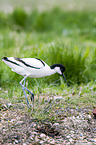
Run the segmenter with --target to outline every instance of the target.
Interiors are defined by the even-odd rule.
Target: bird
[[[25,91],[26,89],[31,95],[31,102],[32,100],[34,104],[34,94],[29,90],[25,87],[25,82],[27,77],[35,78],[39,78],[49,76],[54,74],[57,73],[63,76],[64,79],[68,86],[70,86],[70,85],[67,81],[64,75],[65,67],[61,64],[54,64],[50,66],[48,65],[42,60],[38,58],[25,58],[9,57],[3,57],[2,60],[5,63],[12,69],[12,71],[17,73],[18,74],[23,76],[23,78],[20,82],[20,84],[23,90],[27,103],[28,107],[30,105]]]

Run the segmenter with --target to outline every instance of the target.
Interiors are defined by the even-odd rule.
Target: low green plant
[[[26,24],[27,19],[27,15],[25,11],[23,10],[25,9],[19,8],[18,8],[14,10],[12,14],[12,19],[13,19],[15,24],[21,27],[24,27]]]
[[[38,48],[33,48],[27,49],[28,47],[25,49],[21,47],[21,51],[20,48],[18,52],[20,55],[22,51],[23,56],[21,55],[20,57],[35,57],[40,58],[45,61],[48,65],[51,65],[56,63],[60,63],[64,65],[65,67],[65,71],[64,73],[66,77],[67,81],[71,82],[69,83],[71,84],[78,83],[76,84],[84,83],[88,83],[91,79],[95,80],[94,73],[95,73],[95,69],[93,70],[92,64],[95,68],[95,59],[94,60],[95,54],[96,53],[89,55],[91,50],[88,47],[84,48],[84,46],[74,46],[73,42],[72,44],[71,42],[69,46],[67,44],[67,46],[62,43],[56,42],[57,43],[53,42],[49,44],[48,44],[44,50],[45,45],[41,45],[43,46],[41,48],[37,47]],[[20,81],[21,78],[22,80],[22,76],[20,76],[17,74],[11,71],[9,67],[7,65],[4,69],[4,65],[5,65],[2,61],[1,78],[1,82],[2,86],[8,79],[9,81],[9,83],[7,82],[7,84],[9,84],[11,80],[11,83]],[[49,84],[54,82],[59,79],[59,78],[58,74],[53,75],[48,77],[37,79],[41,81],[42,79],[43,83],[47,83]],[[15,49],[11,54],[12,49],[11,47],[9,50],[9,52],[10,56],[14,56]],[[30,85],[33,80],[32,86],[33,84],[34,86],[34,79],[31,79],[30,77],[29,81]],[[60,79],[57,83],[57,84],[59,83],[60,85]],[[4,57],[6,53],[6,49],[4,55]],[[7,74],[6,76],[6,72],[8,72]],[[28,55],[29,54],[31,55]],[[18,58],[18,55],[17,56]],[[92,67],[89,67],[90,66]],[[13,80],[15,81],[12,81]]]
[[[37,10],[33,10],[32,12],[28,14],[24,9],[20,8],[16,8],[11,14],[5,14],[2,12],[0,12],[0,26],[1,30],[6,28],[10,28],[11,30],[33,32],[33,31],[40,32],[56,32],[57,34],[61,34],[61,33],[65,36],[72,36],[76,37],[79,36],[85,38],[83,39],[88,39],[95,40],[96,30],[95,32],[96,20],[95,22],[96,13],[95,11],[91,12],[87,11],[76,12],[72,11],[63,11],[59,8],[53,8],[52,10],[48,11],[38,12]]]
[[[0,13],[1,20],[0,23],[0,27],[2,23],[2,26],[0,30],[0,59],[4,56],[25,57],[35,57],[39,58],[43,60],[49,65],[55,64],[56,63],[60,63],[64,65],[65,67],[65,75],[67,80],[71,84],[76,84],[87,83],[92,80],[94,81],[96,78],[95,79],[96,67],[96,46],[95,42],[96,41],[91,41],[91,36],[93,40],[95,40],[93,38],[95,33],[94,29],[95,25],[95,12],[90,12],[92,13],[81,11],[83,12],[65,12],[57,8],[55,8],[50,11],[41,12],[41,13],[36,10],[32,11],[29,15],[23,9],[19,8],[17,8],[10,14],[8,14]],[[23,77],[11,71],[9,67],[2,62],[0,62],[1,63],[0,76],[0,85],[4,87],[5,86],[10,86],[10,85],[18,83],[22,78]],[[48,84],[60,84],[61,83],[58,75],[56,73],[55,75],[48,77],[37,79],[43,82],[41,83]],[[35,80],[30,78],[29,79],[29,84],[35,85],[34,84]],[[86,37],[89,31],[91,31],[91,35],[90,34],[89,38]],[[16,28],[21,28],[19,29],[19,33]],[[7,22],[5,21],[8,20]],[[91,19],[91,24],[90,22]],[[83,25],[82,23],[83,20]],[[88,45],[89,42],[89,47]]]

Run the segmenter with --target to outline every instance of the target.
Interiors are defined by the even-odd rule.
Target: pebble
[[[88,118],[91,119],[92,118],[91,115],[88,115]]]
[[[39,143],[42,144],[45,142],[41,140]]]
[[[34,140],[32,136],[29,138],[32,140]]]
[[[15,140],[15,143],[18,144],[18,140]]]
[[[54,123],[53,126],[59,126],[59,123]]]
[[[32,121],[30,124],[30,119],[29,119],[25,116],[19,115],[18,112],[11,116],[10,111],[11,110],[5,111],[3,111],[2,114],[1,119],[0,126],[2,129],[2,134],[1,138],[4,142],[3,137],[3,136],[7,137],[5,139],[9,141],[10,141],[12,137],[12,143],[17,144],[21,143],[22,141],[22,145],[33,144],[39,144],[43,145],[47,144],[58,145],[68,145],[72,144],[79,145],[91,145],[96,144],[95,132],[96,130],[96,120],[89,114],[87,113],[93,111],[90,109],[85,109],[87,110],[81,109],[83,110],[78,111],[78,109],[74,109],[67,108],[66,111],[60,112],[63,118],[63,122],[61,122],[62,118],[57,118],[59,119],[54,121],[56,122],[47,121],[41,122]],[[47,125],[47,128],[49,124],[49,127],[47,131],[50,131],[51,127],[53,127],[53,132],[49,132],[54,134],[54,129],[55,131],[57,130],[60,134],[56,136],[53,137],[37,131],[36,127],[42,127],[44,124],[45,130]],[[14,131],[16,135],[15,136],[18,134],[19,137],[18,138],[20,137],[20,139],[14,138]],[[8,134],[9,126],[7,125],[10,125],[10,129],[12,131]],[[8,124],[8,119],[10,119],[10,124]],[[90,129],[91,127],[91,132],[89,132],[88,128]],[[27,128],[28,130],[28,135],[26,132]],[[8,135],[9,135],[10,136],[10,140],[9,140]],[[65,114],[69,114],[67,115],[65,117]],[[63,116],[64,113],[64,118]],[[22,123],[25,122],[24,124]],[[91,121],[91,125],[90,123]],[[13,112],[14,114],[14,111]],[[22,117],[22,120],[21,118]]]
[[[41,139],[42,138],[45,138],[46,136],[46,135],[42,133],[43,134],[40,134]]]
[[[37,135],[37,132],[32,132],[31,134]]]
[[[69,134],[68,136],[65,137],[70,138]]]
[[[72,142],[73,140],[74,139],[70,138],[69,141]]]
[[[55,141],[53,140],[49,142],[51,143],[49,144],[55,144]]]
[[[54,100],[59,100],[63,99],[63,100],[65,99],[61,96],[54,96]]]

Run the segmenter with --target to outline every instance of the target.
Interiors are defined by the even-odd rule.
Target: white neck
[[[49,69],[51,70],[47,70],[48,76],[52,75],[56,73],[56,70],[54,69]]]

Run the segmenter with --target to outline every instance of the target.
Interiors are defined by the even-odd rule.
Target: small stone
[[[32,134],[37,135],[37,132],[32,132]]]
[[[42,138],[45,138],[46,136],[46,135],[42,133],[43,134],[40,134],[41,139]]]
[[[26,145],[26,143],[23,143],[23,145]]]
[[[36,142],[39,142],[38,136],[35,137]]]
[[[49,144],[55,144],[55,141],[53,140],[49,142],[51,143]]]
[[[74,131],[71,130],[70,133],[73,134],[74,134]]]
[[[69,134],[68,136],[65,137],[70,138]]]
[[[69,141],[72,142],[73,140],[74,139],[70,138]]]
[[[18,144],[18,140],[15,140],[15,143]]]
[[[95,137],[94,142],[96,142],[96,138]]]
[[[31,135],[30,139],[33,140],[33,137]]]
[[[91,115],[88,115],[88,118],[91,119]]]
[[[43,141],[38,142],[41,144],[42,144],[45,142]]]
[[[54,100],[59,100],[63,99],[63,100],[65,99],[61,96],[54,96]]]
[[[53,126],[59,126],[59,123],[54,123]]]

